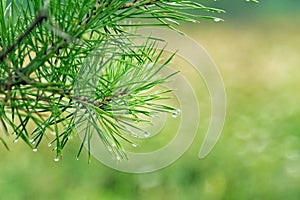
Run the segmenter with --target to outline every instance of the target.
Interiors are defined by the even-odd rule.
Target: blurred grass
[[[47,144],[37,152],[33,152],[20,142],[11,145],[11,151],[7,152],[0,145],[0,199],[70,199],[75,200],[90,199],[137,200],[142,199],[153,200],[228,199],[298,199],[300,195],[300,108],[299,104],[300,96],[299,92],[300,40],[299,34],[300,28],[294,25],[300,21],[288,21],[276,19],[251,23],[243,23],[230,20],[220,23],[203,23],[197,26],[189,26],[188,34],[206,49],[218,66],[223,77],[227,92],[228,102],[228,110],[225,127],[221,138],[212,153],[203,160],[198,160],[197,156],[203,135],[198,135],[192,146],[184,156],[171,166],[154,173],[139,175],[122,173],[106,167],[94,159],[91,164],[88,164],[84,155],[78,162],[75,157],[79,142],[78,138],[74,138],[74,142],[67,147],[63,160],[57,163],[53,162],[54,155],[48,149]]]

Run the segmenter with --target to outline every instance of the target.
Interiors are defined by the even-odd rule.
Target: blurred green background
[[[226,20],[220,23],[204,21],[196,25],[184,25],[183,30],[205,48],[217,65],[223,77],[228,99],[228,107],[226,121],[222,135],[217,145],[208,157],[202,160],[197,157],[203,136],[205,128],[200,127],[199,133],[195,141],[186,153],[176,162],[170,166],[160,171],[142,175],[122,173],[109,168],[95,160],[88,164],[85,155],[77,162],[75,158],[80,140],[76,138],[68,146],[61,161],[57,163],[53,161],[54,154],[50,152],[46,144],[34,153],[20,142],[10,145],[12,151],[8,152],[0,145],[0,199],[75,199],[150,200],[187,200],[202,199],[206,200],[229,199],[284,199],[295,200],[300,198],[300,99],[299,88],[300,74],[299,70],[300,62],[300,17],[299,10],[300,2],[295,0],[276,1],[272,0],[265,0],[258,4],[242,1],[208,1],[197,1],[207,5],[226,9],[227,13],[218,15]]]

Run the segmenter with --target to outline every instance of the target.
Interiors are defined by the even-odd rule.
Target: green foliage
[[[15,135],[15,141],[21,139],[35,150],[45,137],[51,141],[49,145],[53,145],[58,159],[69,139],[78,129],[85,134],[78,156],[85,144],[89,147],[95,131],[108,149],[114,148],[114,154],[125,158],[120,139],[131,143],[126,126],[131,126],[137,128],[135,124],[142,121],[147,121],[150,115],[156,112],[171,112],[175,109],[158,101],[164,99],[169,91],[156,91],[152,89],[168,80],[168,77],[155,77],[159,72],[172,58],[163,59],[163,52],[156,49],[156,39],[149,39],[142,45],[135,44],[134,39],[142,36],[131,34],[130,29],[142,26],[166,26],[172,28],[180,21],[195,22],[200,18],[215,19],[215,17],[201,14],[209,12],[222,12],[222,10],[206,7],[192,1],[143,0],[137,1],[122,0],[118,1],[90,1],[86,0],[74,1],[69,0],[35,1],[1,0],[0,5],[0,23],[1,35],[0,48],[0,121],[6,133]],[[190,14],[188,10],[197,10],[200,14]],[[1,135],[1,141],[8,150],[8,147]]]
[[[143,26],[164,26],[173,29],[180,21],[195,22],[200,19],[211,19],[217,21],[221,21],[211,13],[221,13],[223,10],[207,7],[194,1],[164,0],[146,0],[134,1],[122,0],[118,1],[104,0],[95,1],[83,0],[78,1],[62,0],[43,1],[1,0],[0,6],[0,123],[7,135],[13,134],[16,142],[19,138],[35,150],[45,137],[51,141],[48,146],[53,146],[58,159],[69,139],[78,130],[85,134],[78,155],[81,153],[82,147],[86,144],[90,149],[90,143],[95,133],[109,149],[113,149],[113,155],[122,158],[127,158],[120,141],[126,141],[133,144],[129,136],[128,126],[138,129],[137,122],[150,122],[150,116],[158,112],[173,112],[175,109],[158,101],[167,98],[168,90],[155,91],[155,87],[168,80],[171,75],[164,77],[156,76],[160,71],[173,58],[164,58],[163,51],[158,51],[156,43],[158,39],[148,38],[144,44],[136,45],[135,39],[143,37],[132,33],[135,28]],[[0,134],[0,140],[8,150],[10,148]]]

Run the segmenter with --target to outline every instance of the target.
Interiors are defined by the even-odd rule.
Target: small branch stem
[[[153,4],[160,1],[161,0],[151,0],[151,1],[143,3],[140,2],[142,1],[135,1],[131,3],[126,3],[119,9],[125,9],[136,6],[145,6]]]

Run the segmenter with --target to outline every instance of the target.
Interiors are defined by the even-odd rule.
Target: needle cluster
[[[129,30],[143,26],[163,26],[174,28],[180,21],[195,22],[201,18],[214,20],[216,18],[205,13],[222,12],[222,10],[206,7],[193,1],[165,0],[137,0],[133,1],[125,0],[56,0],[46,1],[0,0],[0,128],[8,135],[14,135],[15,141],[21,139],[35,150],[44,139],[50,140],[49,146],[52,146],[57,158],[62,155],[62,150],[73,135],[79,132],[83,133],[84,137],[78,153],[78,157],[84,145],[89,146],[94,137],[99,137],[109,150],[114,149],[112,154],[126,158],[121,141],[132,143],[127,134],[128,126],[136,128],[135,124],[145,120],[156,112],[173,112],[174,108],[159,102],[171,91],[167,90],[153,90],[158,86],[164,83],[172,74],[165,77],[158,76],[160,70],[168,64],[174,55],[163,59],[163,51],[158,51],[156,43],[158,39],[150,38],[146,39],[144,43],[139,45],[134,42],[136,38],[145,37],[137,35]],[[5,141],[0,132],[0,140],[8,150],[9,148]]]

